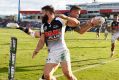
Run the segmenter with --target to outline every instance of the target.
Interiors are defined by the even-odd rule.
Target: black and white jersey
[[[76,27],[67,26],[66,25],[65,32],[74,30],[75,28],[76,30]],[[63,15],[69,16],[70,14],[71,13],[66,13]]]
[[[112,30],[117,31],[119,31],[119,22],[115,21],[113,21],[111,25]]]
[[[58,17],[54,18],[54,21],[53,19],[51,23],[46,23],[42,25],[41,30],[41,34],[42,32],[45,36],[45,40],[48,47],[48,50],[52,51],[62,49],[67,49],[64,39],[65,28],[65,24],[63,22],[61,18]]]

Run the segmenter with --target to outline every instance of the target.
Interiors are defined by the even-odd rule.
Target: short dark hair
[[[71,7],[70,11],[75,10],[81,10],[80,6],[75,5]]]
[[[42,6],[42,10],[49,11],[51,13],[55,13],[55,11],[52,5],[47,5],[43,7]]]

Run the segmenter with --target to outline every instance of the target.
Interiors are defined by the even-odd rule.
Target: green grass
[[[80,35],[74,32],[68,32],[67,34],[66,32],[65,38],[66,42],[71,54],[72,66],[72,70],[80,70],[74,73],[78,79],[79,80],[119,80],[118,75],[119,77],[119,61],[115,61],[103,64],[102,63],[102,62],[112,60],[116,58],[119,58],[119,54],[115,54],[113,58],[109,58],[110,54],[110,35],[108,39],[109,40],[104,40],[103,41],[104,37],[102,32],[101,35],[100,40],[96,39],[96,34],[91,32],[88,32],[82,35]],[[6,29],[0,28],[0,80],[9,80],[7,79],[8,75],[8,70],[9,58],[10,38],[13,36],[17,37],[18,41],[17,55],[16,58],[16,65],[15,80],[38,80],[38,78],[42,75],[46,57],[47,57],[47,50],[45,46],[34,59],[31,58],[33,50],[35,49],[38,39],[30,37],[30,36],[19,30],[13,29]],[[61,68],[58,68],[54,75],[62,74]],[[117,41],[115,52],[118,53],[119,53],[119,44]],[[81,70],[80,69],[90,66],[92,66],[93,65],[98,65],[94,67]],[[63,76],[59,77],[58,76],[58,80],[65,80],[67,79]]]

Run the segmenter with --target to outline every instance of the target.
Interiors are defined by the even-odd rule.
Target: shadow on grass
[[[0,73],[7,73],[8,71],[8,67],[2,67],[4,68],[0,68]]]
[[[34,65],[32,66],[16,66],[15,72],[20,72],[31,71],[35,71],[39,70],[43,71],[44,65]],[[0,73],[7,73],[8,71],[8,67],[2,67],[4,68],[0,68]]]
[[[67,47],[70,49],[82,48],[107,48],[106,46],[96,47],[92,47],[94,46],[90,47],[84,47],[86,46],[82,47],[76,46],[78,47]]]
[[[105,40],[103,39],[78,39],[81,40]]]
[[[1,45],[10,45],[10,43],[3,43],[5,44],[0,44]]]
[[[90,65],[100,64],[101,59],[103,61],[109,58],[93,58],[95,59],[91,59],[79,60],[75,60],[71,62],[73,64],[72,67],[81,67],[85,66]],[[16,68],[15,72],[20,72],[33,71],[38,71],[36,70],[40,71],[43,71],[44,65],[32,65],[30,66],[16,66]],[[0,73],[8,73],[8,67],[2,67],[4,68],[0,68]],[[82,65],[82,63],[83,63],[83,64]]]
[[[105,40],[103,39],[64,39],[67,41],[72,41],[83,40]]]
[[[41,70],[42,71],[44,67],[44,65],[32,65],[30,66],[17,66],[16,68],[16,72],[21,72],[30,71],[34,71]]]
[[[23,48],[19,48],[16,50],[34,50],[34,48],[30,49],[26,48],[21,49]],[[47,50],[47,48],[43,48],[42,50]]]
[[[78,63],[76,65],[72,65],[72,67],[81,67],[89,65],[92,65],[101,64],[100,60],[101,61],[108,59],[109,58],[94,58],[96,59],[92,59],[80,60],[73,61],[70,63],[74,64],[72,63]],[[84,62],[83,63],[83,64],[80,63]]]

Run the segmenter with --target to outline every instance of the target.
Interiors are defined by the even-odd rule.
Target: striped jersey
[[[41,28],[41,34],[42,32],[45,36],[45,41],[48,48],[48,52],[49,50],[50,52],[56,50],[63,49],[67,49],[64,38],[65,29],[65,25],[62,20],[61,18],[57,17],[53,19],[51,23],[44,23]]]

